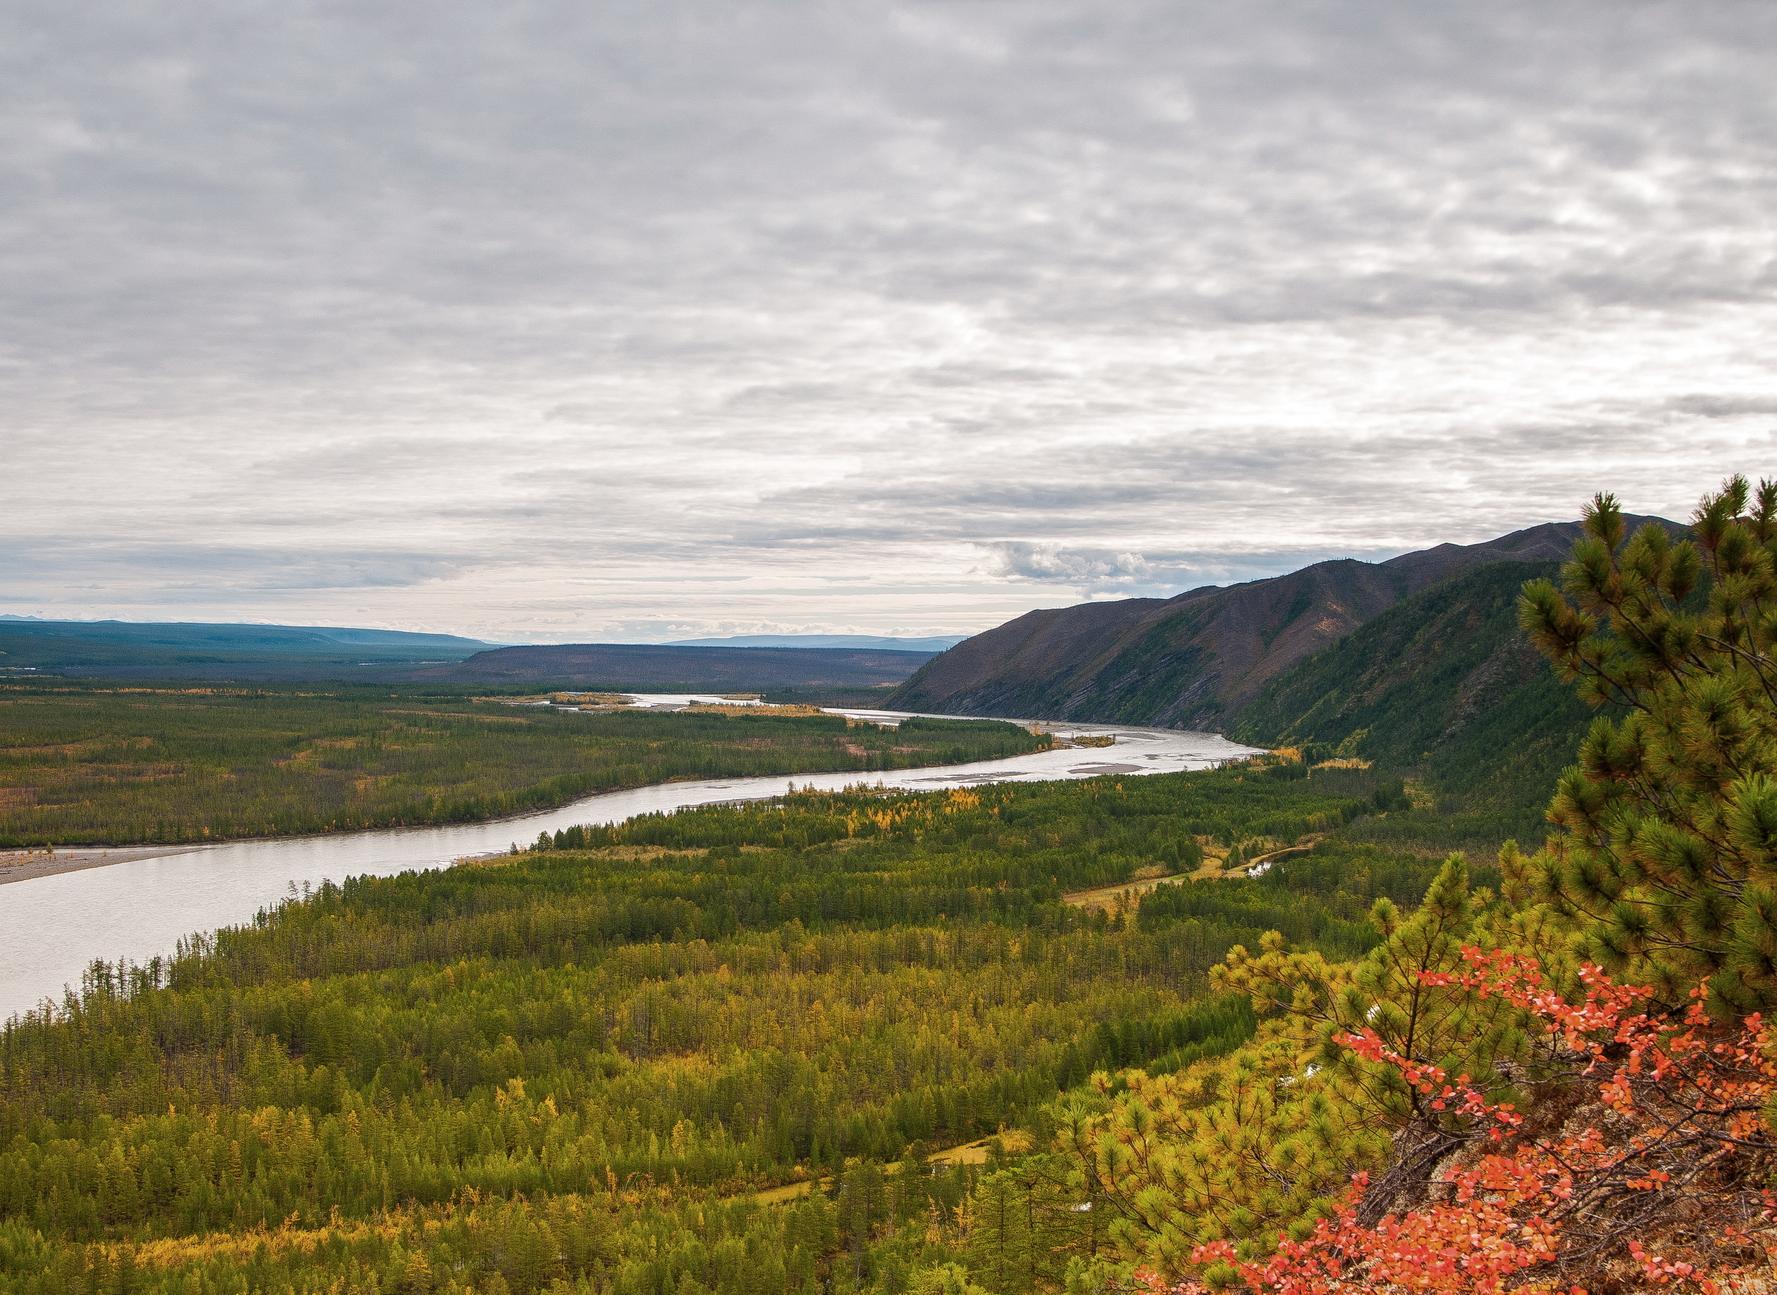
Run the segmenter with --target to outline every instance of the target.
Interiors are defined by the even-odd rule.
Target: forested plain
[[[863,772],[994,758],[1040,749],[1049,741],[1014,725],[916,719],[892,730],[829,716],[626,713],[590,714],[479,697],[462,690],[408,687],[251,688],[114,687],[42,682],[0,685],[0,847],[177,842],[474,821],[548,808],[591,793],[683,779],[855,770]]]
[[[1235,849],[1251,855],[1403,807],[1398,786],[1366,770],[1242,769],[896,796],[800,793],[779,805],[714,808],[565,833],[546,848],[445,872],[331,886],[151,968],[94,968],[84,997],[0,1034],[0,1268],[19,1290],[462,1289],[536,1291],[562,1280],[611,1291],[906,1289],[920,1270],[984,1244],[981,1165],[924,1163],[927,1153],[1011,1128],[1047,1139],[1053,1098],[1106,1066],[1176,1065],[1235,1046],[1254,1029],[1251,1010],[1205,978],[1231,945],[1275,928],[1345,958],[1374,943],[1364,914],[1379,894],[1410,902],[1436,865],[1414,853],[1328,844],[1257,879],[1170,885],[1123,912],[1073,906],[1063,896],[1151,871],[1188,872]],[[1088,1228],[1032,1263],[1036,1280],[1058,1279],[1072,1251],[1106,1247]],[[1046,1186],[1043,1229],[1092,1222]],[[827,1178],[825,1189],[782,1204],[759,1203],[756,1191]]]
[[[900,794],[820,793],[552,833],[526,851],[434,873],[329,885],[147,967],[93,966],[80,995],[0,1029],[0,1292],[909,1292],[916,1295],[1490,1292],[1763,1290],[1777,1246],[1768,1190],[1777,1173],[1777,1041],[1765,1023],[1777,991],[1777,485],[1736,480],[1699,506],[1692,539],[1653,526],[1630,536],[1615,501],[1601,495],[1559,583],[1530,580],[1515,604],[1526,637],[1597,715],[1545,801],[1547,841],[1517,847],[1512,777],[1459,806],[1402,775],[1456,777],[1449,754],[1405,771],[1304,747],[1201,773]],[[1541,716],[1523,707],[1524,737],[1541,751]]]

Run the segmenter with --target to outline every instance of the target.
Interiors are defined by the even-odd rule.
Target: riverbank
[[[212,848],[205,844],[167,844],[121,847],[75,847],[29,850],[0,850],[0,885],[67,873]]]

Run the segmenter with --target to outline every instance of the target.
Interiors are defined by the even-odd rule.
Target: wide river
[[[1109,747],[1068,747],[1000,760],[876,773],[847,772],[675,782],[590,796],[550,811],[484,823],[233,842],[0,885],[0,1020],[60,997],[94,959],[141,961],[172,952],[181,936],[251,921],[259,910],[286,898],[293,886],[443,867],[465,857],[497,853],[535,840],[538,834],[580,824],[614,824],[637,816],[714,803],[766,799],[784,794],[791,785],[835,790],[860,784],[919,791],[1000,782],[1076,779],[1106,774],[1142,775],[1201,769],[1256,752],[1211,733],[1096,725],[1044,725],[1064,738],[1105,734],[1114,740]],[[905,715],[877,711],[845,711],[854,716],[894,724]],[[677,697],[638,697],[642,705],[671,705]]]

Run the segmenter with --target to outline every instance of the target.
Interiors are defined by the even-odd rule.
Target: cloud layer
[[[648,638],[733,630],[963,631],[1042,605],[1261,575],[1339,552],[1368,557],[1572,515],[1593,489],[1616,488],[1636,510],[1679,513],[1728,471],[1777,469],[1777,224],[1777,7],[1752,4],[1125,3],[395,6],[304,3],[79,6],[24,0],[0,13],[0,442],[0,605],[45,615],[299,619],[567,638]]]

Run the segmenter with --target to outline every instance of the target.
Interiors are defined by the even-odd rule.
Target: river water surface
[[[1217,735],[1201,732],[1094,725],[1043,725],[1063,737],[1105,735],[1114,739],[1109,747],[1066,747],[1007,759],[885,772],[843,772],[677,782],[593,795],[553,810],[485,823],[234,842],[0,885],[0,1020],[60,997],[94,959],[141,961],[172,953],[181,936],[251,921],[258,911],[287,897],[292,886],[442,867],[464,857],[496,853],[570,825],[615,824],[643,814],[723,802],[767,799],[784,794],[791,785],[836,790],[857,784],[918,791],[991,783],[1084,778],[1104,774],[1142,775],[1200,769],[1256,753]],[[856,717],[893,724],[908,716],[891,711],[843,711]],[[671,705],[677,698],[650,695],[644,704]]]

